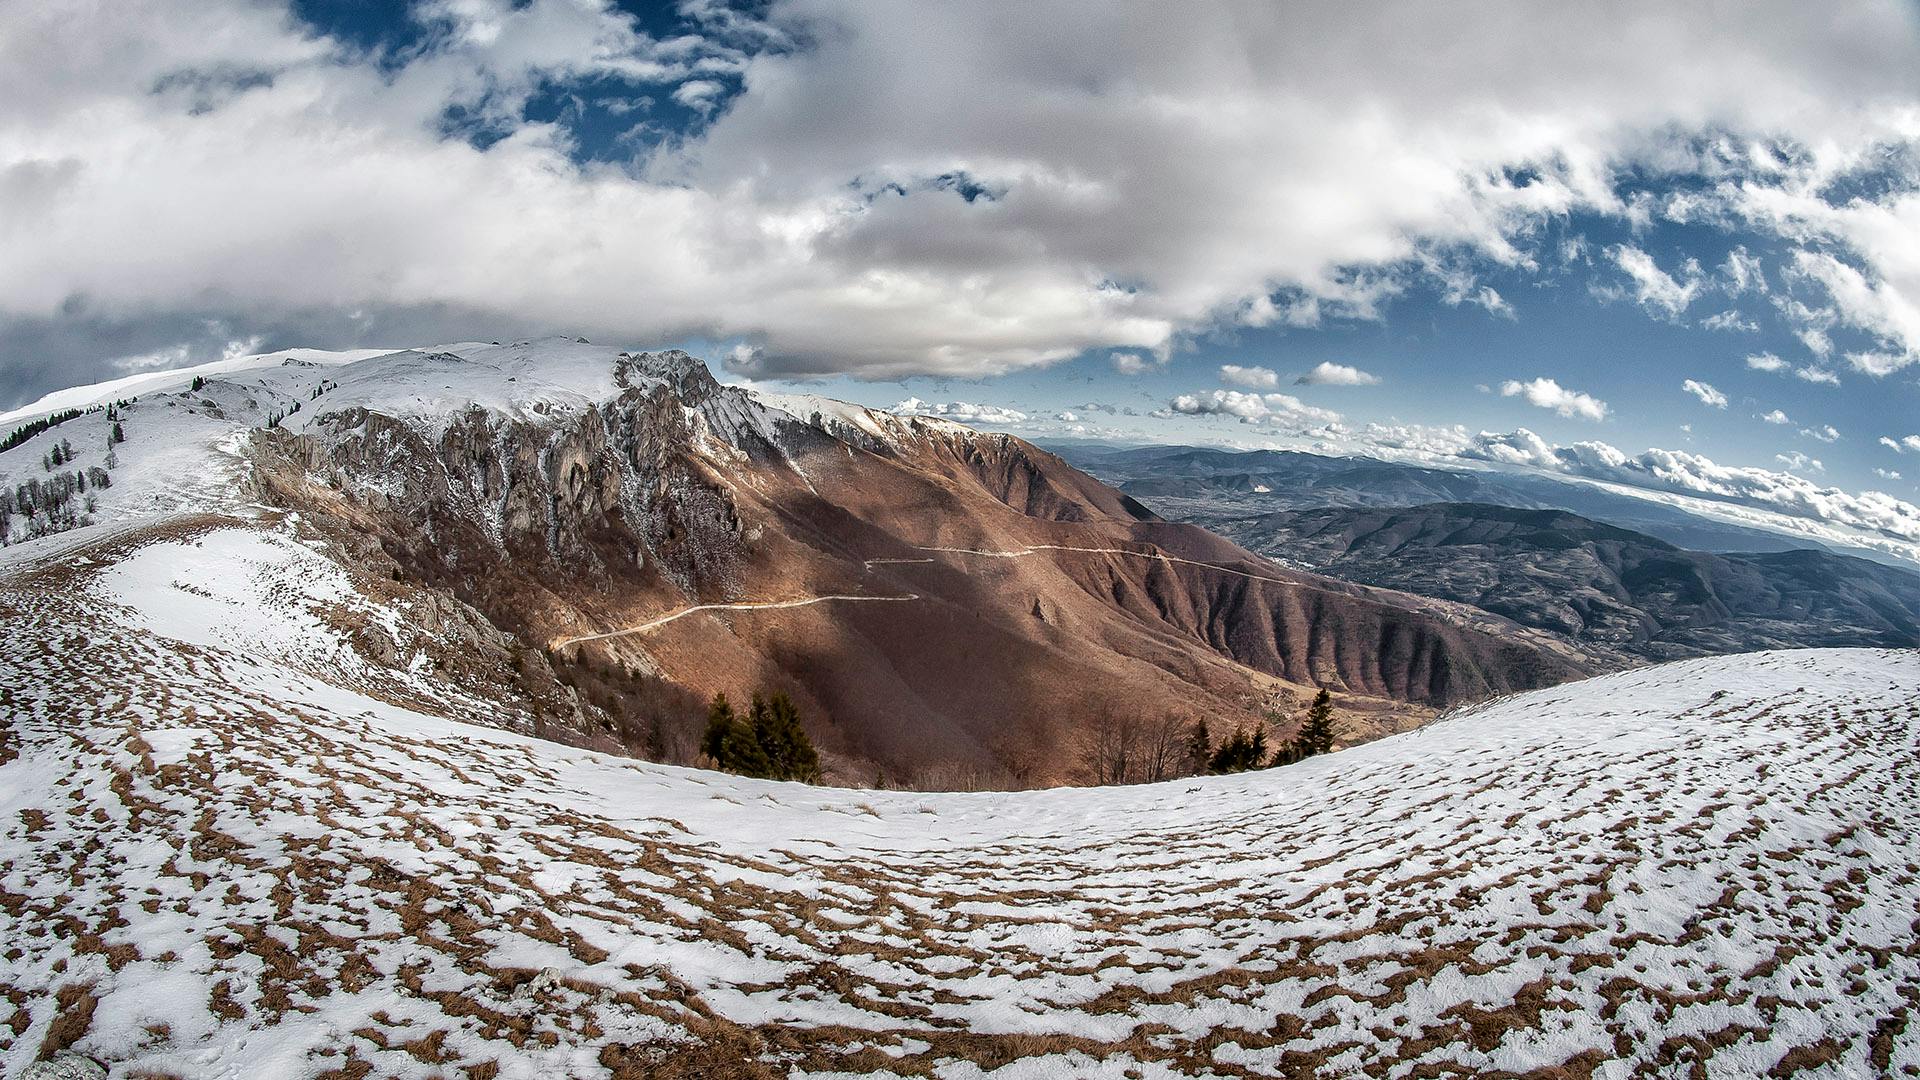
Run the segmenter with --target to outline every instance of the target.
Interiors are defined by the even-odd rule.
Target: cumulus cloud
[[[1256,366],[1223,365],[1219,368],[1221,381],[1234,385],[1265,390],[1277,389],[1279,382],[1279,375],[1272,369]]]
[[[1751,146],[1830,146],[1838,159],[1896,140],[1920,50],[1899,5],[1768,2],[1733,24],[1710,8],[1646,3],[1620,8],[1514,3],[1463,14],[1426,5],[1078,9],[1048,5],[914,9],[825,0],[709,14],[694,34],[660,40],[615,6],[595,0],[467,0],[430,6],[434,30],[416,48],[365,49],[314,34],[272,1],[123,0],[112,4],[17,3],[0,8],[0,323],[0,348],[82,317],[147,339],[93,358],[159,349],[156,319],[230,317],[237,337],[297,324],[345,337],[395,325],[566,327],[599,339],[744,338],[764,344],[764,374],[984,375],[1056,362],[1094,348],[1148,357],[1206,328],[1373,317],[1444,253],[1516,270],[1534,266],[1541,223],[1581,211],[1644,224],[1653,209],[1621,194],[1617,178],[1653,167],[1722,180],[1749,220],[1846,248],[1860,280],[1815,263],[1839,320],[1888,338],[1887,355],[1912,353],[1912,213],[1886,200],[1839,215],[1800,205],[1809,186]],[[530,119],[535,93],[615,80],[708,114],[693,131],[633,142],[627,160],[584,159],[566,119]],[[1676,315],[1723,279],[1620,245],[1610,255],[1649,310]],[[1462,299],[1498,311],[1504,302],[1477,288]]]
[[[1323,361],[1308,372],[1295,379],[1295,385],[1366,386],[1379,384],[1381,380],[1376,376],[1352,366]]]
[[[1796,378],[1809,383],[1834,386],[1840,385],[1840,379],[1832,370],[1820,364],[1808,364],[1797,367],[1772,352],[1763,352],[1745,357],[1745,364],[1748,369],[1775,374],[1791,374]]]
[[[1902,474],[1898,471],[1875,467],[1872,472],[1879,478],[1892,481],[1897,481],[1902,479]]]
[[[1783,410],[1775,409],[1759,417],[1766,423],[1776,425],[1790,425],[1794,422]]]
[[[1029,415],[1020,411],[999,406],[958,401],[941,403],[927,402],[914,396],[892,406],[889,411],[901,415],[916,415],[937,417],[969,424],[1019,424],[1029,420]]]
[[[1337,422],[1342,418],[1338,412],[1308,405],[1292,395],[1277,393],[1260,394],[1229,390],[1213,390],[1198,393],[1178,395],[1168,403],[1169,413],[1198,416],[1223,415],[1237,417],[1242,423],[1270,423],[1286,425],[1320,425]]]
[[[1725,409],[1729,403],[1726,395],[1709,384],[1692,379],[1683,380],[1683,390],[1698,399],[1704,405],[1715,408]]]
[[[1628,245],[1618,245],[1609,250],[1610,257],[1632,282],[1634,298],[1641,304],[1669,318],[1674,318],[1683,313],[1701,291],[1702,279],[1698,263],[1689,259],[1682,268],[1683,278],[1679,280],[1659,268],[1652,256],[1644,250]]]
[[[1824,471],[1824,466],[1822,462],[1798,451],[1789,452],[1775,455],[1775,460],[1786,466],[1789,470],[1819,472]]]
[[[1590,395],[1561,387],[1555,379],[1540,377],[1527,382],[1509,380],[1503,383],[1500,391],[1502,396],[1523,398],[1529,404],[1554,411],[1564,417],[1572,418],[1576,417],[1596,421],[1604,420],[1610,411],[1606,403]]]
[[[1850,353],[1845,357],[1854,368],[1878,378],[1920,360],[1920,301],[1887,278],[1874,278],[1830,252],[1795,251],[1794,268],[1801,275],[1819,283],[1831,298],[1834,317],[1841,323],[1868,332],[1891,348]],[[1909,259],[1900,262],[1920,279],[1920,268]]]
[[[1898,453],[1903,453],[1909,451],[1920,453],[1920,434],[1911,434],[1903,437],[1882,436],[1878,440],[1879,444]]]
[[[1841,437],[1840,432],[1831,425],[1822,425],[1817,427],[1800,429],[1799,434],[1805,437],[1811,438],[1821,442],[1830,444],[1838,441]]]
[[[1114,370],[1121,375],[1136,376],[1165,365],[1165,359],[1132,352],[1115,352],[1110,355],[1110,362]]]

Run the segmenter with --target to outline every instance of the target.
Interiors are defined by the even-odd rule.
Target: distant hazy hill
[[[1360,457],[1334,457],[1295,451],[1238,451],[1186,446],[1119,447],[1063,442],[1045,444],[1069,461],[1142,500],[1167,517],[1201,524],[1260,512],[1327,507],[1399,507],[1441,502],[1474,502],[1525,508],[1557,508],[1644,533],[1683,547],[1707,551],[1781,551],[1823,546],[1813,541],[1719,522],[1677,508],[1583,484],[1521,474],[1431,468]],[[1849,550],[1850,554],[1886,561],[1879,553]]]
[[[1519,509],[1475,503],[1442,503],[1399,509],[1322,508],[1212,523],[1214,528],[1251,549],[1350,580],[1467,603],[1527,625],[1558,633],[1597,653],[1617,652],[1646,660],[1796,646],[1868,645],[1920,645],[1920,576],[1818,549],[1729,555],[1686,550],[1652,537],[1558,510]]]

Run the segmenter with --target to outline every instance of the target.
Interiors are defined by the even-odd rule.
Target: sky
[[[1920,6],[1914,0],[1581,5],[973,3],[500,0],[44,0],[0,7],[0,410],[70,384],[278,348],[417,345],[562,332],[635,347],[686,346],[731,381],[807,390],[1044,437],[1296,447],[1536,469],[1721,500],[1920,547]]]

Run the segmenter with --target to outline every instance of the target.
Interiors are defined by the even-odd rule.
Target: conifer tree
[[[1322,688],[1309,708],[1306,717],[1294,738],[1290,748],[1296,760],[1319,754],[1327,753],[1332,750],[1337,733],[1333,718],[1330,692]]]
[[[1208,771],[1212,753],[1212,744],[1210,732],[1204,719],[1197,719],[1189,736],[1188,749],[1188,763],[1189,771],[1196,773]]]
[[[783,692],[764,697],[756,692],[745,718],[735,712],[723,694],[716,694],[710,706],[708,724],[702,740],[702,750],[721,770],[757,778],[818,782],[820,774],[818,755],[799,719],[797,709]]]
[[[701,749],[705,755],[724,767],[722,754],[726,738],[735,721],[733,710],[723,693],[716,693],[709,706],[708,723],[702,738]]]
[[[775,779],[815,782],[819,777],[818,755],[799,720],[797,710],[786,694],[777,692],[764,699],[757,693],[753,699],[750,714],[750,727],[767,764],[767,777]]]
[[[1256,727],[1252,734],[1245,730],[1237,730],[1217,747],[1209,762],[1209,771],[1218,774],[1237,773],[1260,768],[1266,759],[1266,739],[1263,727]]]

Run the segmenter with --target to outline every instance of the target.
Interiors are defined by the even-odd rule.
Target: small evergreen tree
[[[817,782],[820,775],[818,755],[799,719],[797,709],[784,692],[765,696],[755,693],[747,716],[736,714],[723,694],[716,694],[710,706],[708,724],[702,740],[702,751],[722,770],[750,777]]]
[[[1309,708],[1306,717],[1291,743],[1289,756],[1296,760],[1320,754],[1331,752],[1338,733],[1333,719],[1331,697],[1329,691],[1321,689]]]
[[[1243,729],[1237,730],[1217,747],[1208,763],[1209,771],[1218,774],[1238,773],[1262,767],[1267,753],[1265,732],[1263,727],[1257,727],[1250,733]]]
[[[818,755],[799,720],[797,710],[786,694],[777,692],[764,699],[756,693],[750,709],[750,725],[755,741],[766,761],[767,775],[771,779],[794,780],[811,783],[819,779]]]
[[[723,693],[716,693],[709,706],[708,723],[702,738],[701,749],[705,755],[724,767],[723,751],[727,737],[736,720],[732,707]]]
[[[1197,719],[1189,736],[1187,754],[1189,771],[1196,773],[1208,771],[1212,755],[1212,745],[1210,732],[1204,719]]]

